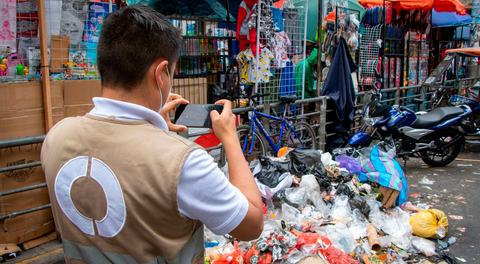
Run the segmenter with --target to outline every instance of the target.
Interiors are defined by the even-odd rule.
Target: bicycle
[[[254,108],[250,117],[248,125],[242,125],[237,127],[237,132],[245,159],[249,162],[256,158],[259,155],[266,155],[268,150],[267,141],[270,148],[277,154],[279,150],[283,147],[294,149],[316,149],[315,133],[310,124],[305,121],[297,121],[305,118],[287,117],[287,112],[288,106],[296,101],[297,98],[294,94],[289,96],[280,96],[279,101],[285,104],[282,118],[259,112],[257,112]],[[270,135],[258,119],[258,116],[281,122],[281,127],[278,135]],[[253,102],[254,107],[258,104],[255,98],[262,98],[270,94],[259,94],[247,97]],[[222,146],[220,155],[221,161],[226,161],[225,151]],[[293,123],[293,126],[289,123]],[[274,141],[277,141],[277,145]]]

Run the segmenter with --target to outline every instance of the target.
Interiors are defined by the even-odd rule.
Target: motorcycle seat
[[[279,101],[282,103],[294,103],[296,101],[297,97],[296,95],[284,95],[286,96],[281,96],[279,97]]]
[[[428,113],[423,115],[418,115],[416,121],[409,127],[416,128],[429,128],[437,125],[448,120],[456,117],[464,113],[463,109],[456,107],[440,107],[434,109]]]

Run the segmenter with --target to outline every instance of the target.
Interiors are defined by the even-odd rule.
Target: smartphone
[[[220,114],[223,109],[223,105],[205,104],[181,104],[176,109],[174,122],[179,125],[183,125],[187,127],[212,128],[212,124],[210,116],[210,112],[213,110],[217,110]]]

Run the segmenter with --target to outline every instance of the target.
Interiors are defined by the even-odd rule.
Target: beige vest
[[[177,204],[177,186],[182,167],[190,152],[200,147],[170,132],[159,129],[147,121],[125,121],[88,115],[87,116],[63,119],[48,134],[43,145],[41,155],[42,166],[45,173],[55,222],[62,237],[67,263],[204,263],[203,244],[203,226],[198,222],[184,216],[179,212]]]

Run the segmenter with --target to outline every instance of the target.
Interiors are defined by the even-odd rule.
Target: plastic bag
[[[332,243],[333,246],[337,248],[342,250],[347,253],[351,253],[355,249],[355,245],[351,231],[347,228],[345,224],[341,223],[339,223],[334,226],[330,226],[326,229],[328,237]]]
[[[342,264],[358,264],[359,262],[360,261],[354,259],[348,254],[333,246],[331,246],[327,248],[320,248],[319,250],[322,255],[326,258],[329,263]]]
[[[300,211],[297,209],[285,203],[283,204],[282,205],[282,219],[288,222],[293,222],[299,224],[297,225],[301,225]]]
[[[276,205],[280,206],[280,204],[285,203],[285,202],[292,206],[301,210],[305,206],[307,202],[308,196],[307,188],[298,188],[294,187],[296,188],[286,188],[283,190],[277,193],[272,199],[272,200]]]
[[[342,183],[343,184],[339,184],[336,189],[336,193],[334,193],[338,196],[342,195],[345,196],[349,197],[353,197],[354,194],[352,190],[347,185]]]
[[[347,223],[350,219],[351,215],[351,209],[348,202],[349,198],[346,196],[337,196],[335,200],[335,202],[331,210],[331,216],[334,221]]]
[[[359,209],[354,209],[352,215],[352,221],[350,226],[349,229],[351,232],[354,239],[357,239],[365,237],[368,235],[367,232],[368,229],[370,224],[363,214],[361,212]]]
[[[317,244],[323,246],[321,247],[326,247],[332,245],[332,242],[328,238],[317,233],[303,233],[298,237],[297,241],[296,248],[299,249],[306,245],[312,245]]]
[[[444,238],[448,229],[449,224],[448,219],[444,212],[440,210],[434,209],[427,210],[423,210],[416,214],[410,217],[410,223],[412,227],[413,234],[420,237],[429,238]]]
[[[350,173],[359,173],[362,169],[362,167],[360,163],[355,159],[346,155],[342,155],[338,156],[334,159],[338,162],[340,162],[340,167],[347,169]]]
[[[262,183],[257,179],[255,179],[256,182],[260,192],[261,196],[266,199],[269,200],[277,193],[282,190],[291,186],[292,184],[292,177],[289,172],[288,172],[281,174],[280,178],[283,178],[276,186],[272,187],[267,186]]]
[[[328,152],[321,154],[321,161],[324,166],[338,166],[339,164],[339,162],[333,161],[332,155]]]
[[[366,217],[368,217],[370,210],[370,208],[366,201],[363,197],[359,195],[355,195],[354,197],[349,199],[349,204],[352,210],[357,209]]]
[[[431,256],[436,254],[435,249],[435,243],[424,238],[413,236],[412,241],[411,239],[412,244],[414,247],[416,249],[427,256]]]
[[[280,181],[281,182],[284,178],[281,177],[286,177],[285,172],[289,172],[291,164],[291,161],[274,161],[270,158],[266,156],[259,156],[259,160],[261,165],[261,169],[259,173],[254,174],[255,178],[263,184],[271,188],[276,187]]]
[[[298,262],[306,256],[302,252],[297,249],[293,249],[284,260],[284,263],[287,264],[294,264]]]
[[[325,217],[329,214],[331,208],[330,205],[327,205],[318,192],[311,192],[309,196],[309,198],[312,202],[317,210]]]
[[[311,174],[306,174],[308,175],[303,175],[301,179],[300,185],[301,189],[303,187],[307,188],[307,192],[309,193],[314,191],[320,193],[320,188],[315,176]]]

